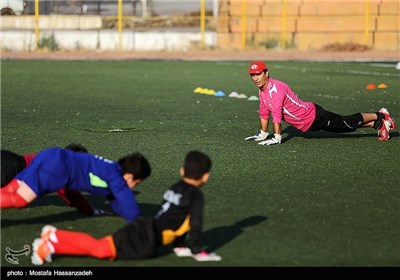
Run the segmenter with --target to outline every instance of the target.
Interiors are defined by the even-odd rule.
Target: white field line
[[[372,64],[373,63],[369,64],[363,64],[365,65],[375,67],[373,66],[377,67],[392,68],[393,68],[393,64],[385,63],[378,63]]]
[[[282,65],[276,64],[274,64],[269,67],[273,68],[291,70],[295,70],[303,72],[315,72],[336,73],[343,73],[359,75],[374,76],[398,77],[400,78],[400,72],[399,74],[395,73],[391,73],[367,71],[353,70],[334,70],[336,71],[329,70],[329,71],[325,69],[312,67],[313,68],[306,68],[290,66],[290,67]]]
[[[351,97],[343,97],[330,95],[324,94],[316,94],[312,96],[314,96],[326,98],[333,99],[347,100],[354,101],[358,100],[358,99]],[[400,105],[400,103],[395,101],[387,101],[367,99],[368,100],[362,100],[370,103],[375,103],[387,105]]]

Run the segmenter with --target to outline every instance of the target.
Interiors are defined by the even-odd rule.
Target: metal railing
[[[90,0],[86,1],[74,0],[65,1],[61,0],[57,1],[41,0],[25,0],[26,5],[22,15],[28,16],[31,15],[35,17],[35,34],[37,44],[40,36],[39,20],[39,16],[60,15],[91,16],[97,15],[102,17],[102,29],[118,29],[119,46],[121,46],[123,29],[147,30],[164,28],[173,29],[187,29],[198,30],[201,34],[201,45],[204,46],[204,33],[208,30],[216,30],[218,11],[218,0],[174,0],[170,1],[156,0]]]

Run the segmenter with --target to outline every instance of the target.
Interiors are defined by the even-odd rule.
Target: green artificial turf
[[[141,151],[152,163],[153,175],[136,188],[137,199],[144,215],[153,215],[157,210],[165,189],[179,178],[179,169],[188,150],[197,149],[208,153],[214,162],[209,183],[203,187],[206,200],[204,228],[205,247],[222,255],[222,262],[199,263],[190,258],[178,258],[169,252],[170,247],[160,250],[161,257],[149,260],[112,262],[85,257],[56,256],[46,267],[87,266],[155,266],[159,267],[194,266],[243,267],[398,266],[400,262],[400,139],[398,129],[387,142],[378,142],[376,130],[362,129],[350,134],[337,134],[322,132],[302,133],[284,124],[282,145],[264,146],[244,141],[245,137],[259,133],[258,102],[227,97],[231,91],[258,96],[258,91],[247,74],[249,62],[119,61],[5,61],[1,61],[1,147],[23,154],[36,152],[51,146],[64,146],[72,142],[82,143],[92,152],[113,160],[133,151]],[[400,73],[393,63],[344,63],[267,61],[271,76],[287,83],[304,101],[314,101],[328,110],[345,115],[360,112],[375,112],[386,106],[400,124]],[[24,209],[2,209],[1,214],[1,266],[15,266],[5,261],[6,247],[20,251],[25,244],[31,245],[46,223],[60,228],[83,231],[99,237],[109,234],[126,224],[121,217],[87,217],[64,204],[55,194],[46,196]],[[225,98],[194,93],[196,86],[225,91]],[[98,208],[110,209],[104,198],[86,197]],[[387,89],[365,90],[368,83],[388,85]],[[19,256],[20,266],[31,266],[30,256]]]

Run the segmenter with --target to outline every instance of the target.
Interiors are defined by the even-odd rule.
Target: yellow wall
[[[281,49],[284,41],[287,47],[296,48],[300,50],[315,50],[320,49],[325,45],[339,43],[352,43],[366,46],[378,50],[400,50],[400,1],[396,0],[294,0],[286,0],[286,14],[285,21],[283,21],[283,0],[246,0],[246,13],[242,14],[243,0],[220,0],[219,19],[217,30],[218,34],[218,47],[222,49],[243,49],[243,43],[240,39],[246,38],[245,48],[254,49],[263,49],[272,42],[276,42]],[[243,15],[245,15],[246,25],[242,23]],[[246,36],[240,36],[244,31]]]

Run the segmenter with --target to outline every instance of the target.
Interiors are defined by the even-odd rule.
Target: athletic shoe
[[[222,259],[221,256],[220,256],[215,253],[208,253],[204,251],[202,251],[202,252],[192,256],[194,259],[200,262],[207,261],[220,261]]]
[[[384,120],[389,122],[390,128],[391,131],[395,130],[396,126],[396,122],[395,121],[390,115],[387,109],[386,108],[382,108],[378,111],[384,115]]]
[[[32,264],[37,265],[42,265],[46,262],[50,262],[52,261],[51,254],[51,249],[48,241],[44,241],[44,240],[40,238],[36,238],[38,239],[35,239],[32,245],[33,254],[32,255],[31,260]]]
[[[50,262],[52,261],[51,256],[52,253],[54,253],[54,248],[50,242],[50,240],[54,242],[58,242],[55,232],[58,231],[56,227],[49,225],[47,225],[42,228],[41,234],[41,238],[39,238],[35,239],[32,246],[33,248],[32,263],[38,265],[42,265],[46,260],[46,262]]]
[[[54,233],[57,231],[57,228],[53,226],[49,225],[47,225],[43,227],[41,233],[41,239],[46,242],[50,240],[54,242],[57,242],[57,238]]]
[[[389,139],[389,133],[390,125],[389,121],[385,120],[382,120],[382,125],[378,132],[378,140],[380,141],[384,141]]]
[[[176,256],[181,257],[188,257],[193,256],[193,255],[191,251],[192,250],[186,247],[177,247],[173,249],[173,250],[176,255]]]

